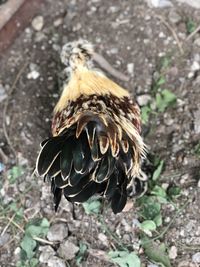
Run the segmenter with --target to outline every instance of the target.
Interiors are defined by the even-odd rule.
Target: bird
[[[107,200],[114,214],[121,212],[126,205],[129,187],[132,191],[134,196],[140,195],[145,191],[146,179],[142,173],[141,166],[146,154],[146,148],[141,133],[141,124],[140,109],[136,102],[128,91],[109,78],[101,70],[94,68],[93,59],[95,53],[93,44],[86,40],[81,39],[79,40],[70,42],[64,45],[60,54],[61,62],[65,65],[66,77],[68,77],[64,82],[61,95],[53,111],[52,128],[52,135],[41,143],[41,148],[36,161],[36,170],[38,175],[44,178],[44,181],[50,181],[53,195],[55,210],[57,210],[63,195],[69,202],[76,203],[81,203],[85,202],[94,195],[98,195]]]

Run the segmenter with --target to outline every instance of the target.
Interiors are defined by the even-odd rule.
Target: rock
[[[47,38],[45,34],[42,32],[36,32],[35,37],[34,39],[36,43],[37,43],[41,42]]]
[[[48,267],[56,267],[54,266],[59,267],[66,267],[66,265],[64,261],[64,260],[61,259],[55,256],[54,256],[50,258],[48,262]]]
[[[53,241],[58,241],[62,242],[68,235],[68,227],[64,224],[58,223],[60,224],[55,224],[51,226],[47,235],[48,240]]]
[[[48,263],[49,259],[56,254],[55,253],[55,252],[51,246],[42,246],[44,247],[40,247],[39,249],[41,252],[39,259],[40,262],[43,263]]]
[[[74,244],[68,240],[63,243],[61,243],[59,248],[58,251],[59,256],[66,260],[71,260],[75,258],[76,254],[79,250],[79,247]]]
[[[63,18],[57,18],[54,22],[54,27],[59,27],[62,23],[63,25]]]
[[[160,8],[169,7],[173,6],[173,5],[170,0],[146,0],[146,1],[150,8],[151,7]]]
[[[32,26],[35,31],[41,31],[44,25],[44,18],[41,16],[36,16],[32,21]]]
[[[0,247],[4,246],[9,240],[10,239],[10,235],[6,233],[2,234],[4,235],[0,235]]]
[[[192,261],[195,263],[200,263],[200,252],[195,253],[192,257]]]
[[[137,97],[137,101],[140,106],[144,106],[148,104],[151,100],[151,96],[147,94],[143,94],[145,95],[141,95]]]
[[[133,76],[134,72],[134,63],[130,63],[128,64],[127,65],[127,70],[130,75]]]
[[[198,39],[195,39],[194,43],[195,45],[200,47],[200,37],[196,38]]]
[[[169,17],[169,21],[173,23],[174,24],[176,24],[180,22],[182,18],[181,17],[176,11],[172,9],[173,10],[170,10],[168,17]]]
[[[0,85],[0,102],[1,102],[8,97],[7,96],[5,89],[1,83]]]
[[[191,66],[191,71],[195,72],[196,71],[200,70],[200,64],[196,61],[195,60]]]
[[[30,79],[36,80],[40,75],[40,73],[38,71],[34,70],[32,71],[27,74],[27,78]]]
[[[99,233],[98,236],[98,238],[104,246],[108,246],[108,239],[106,235],[102,233]]]
[[[200,8],[200,1],[198,0],[177,0],[178,2],[186,4],[191,6],[192,7],[196,8]]]
[[[196,134],[199,134],[200,132],[200,110],[198,110],[194,112],[194,130]]]
[[[40,75],[39,71],[39,67],[38,65],[34,63],[30,63],[29,68],[30,68],[30,72],[27,74],[27,78],[30,79],[34,79],[34,80],[38,78]]]
[[[177,255],[177,250],[176,246],[172,246],[169,251],[169,258],[172,259],[176,259]]]

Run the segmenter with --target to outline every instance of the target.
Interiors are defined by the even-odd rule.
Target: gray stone
[[[0,247],[5,245],[9,240],[10,239],[10,235],[6,233],[2,235],[0,235]]]
[[[44,18],[41,16],[36,16],[32,21],[32,26],[35,31],[41,31],[44,25]]]
[[[178,2],[186,4],[191,6],[192,7],[196,8],[200,8],[200,1],[198,0],[177,0]]]
[[[53,241],[58,241],[62,242],[68,235],[68,226],[67,228],[66,224],[60,223],[59,224],[55,224],[51,226],[47,235],[48,240]]]
[[[181,17],[176,11],[172,9],[172,11],[171,9],[168,16],[170,21],[171,22],[175,24],[180,22],[182,18]]]
[[[171,259],[175,259],[177,256],[177,247],[176,246],[172,246],[169,251],[169,258]]]
[[[146,1],[150,8],[151,7],[160,8],[169,7],[173,6],[173,5],[170,0],[146,0]]]
[[[66,265],[64,261],[64,260],[61,259],[55,256],[54,256],[50,258],[48,262],[48,267],[66,267]]]
[[[57,27],[61,25],[62,23],[63,25],[63,18],[57,18],[54,22],[54,27]]]
[[[192,261],[195,263],[200,263],[200,252],[195,253],[192,257]]]
[[[55,252],[51,246],[42,246],[44,247],[40,247],[39,249],[41,252],[39,259],[40,262],[43,263],[48,263],[49,259],[56,254],[55,253]]]
[[[200,110],[198,110],[194,112],[194,130],[196,134],[199,134],[200,132]]]
[[[134,63],[130,63],[128,64],[127,65],[127,70],[130,75],[133,76],[134,72]]]
[[[194,42],[195,45],[200,47],[200,37],[198,37]]]
[[[140,106],[143,106],[148,104],[151,100],[151,96],[147,94],[143,94],[145,95],[141,95],[137,97],[137,101]]]
[[[8,97],[7,96],[5,89],[1,83],[0,85],[0,102],[1,102]]]
[[[59,256],[66,260],[70,260],[74,259],[76,254],[79,250],[79,247],[74,244],[71,242],[67,240],[67,241],[63,242],[65,243],[60,244],[60,246],[58,250],[58,252]]]

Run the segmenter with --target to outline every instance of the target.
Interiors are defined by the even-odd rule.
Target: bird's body
[[[86,42],[76,42],[74,46],[64,47],[61,56],[62,62],[71,66],[71,74],[68,83],[64,85],[62,94],[54,110],[54,114],[52,124],[52,137],[42,143],[42,148],[38,157],[36,168],[39,174],[51,180],[52,188],[56,209],[58,207],[62,194],[71,202],[83,202],[93,195],[98,193],[104,196],[111,201],[111,206],[114,213],[118,213],[124,208],[127,198],[127,187],[132,185],[136,194],[142,191],[143,184],[140,167],[142,158],[145,153],[145,147],[142,139],[140,135],[141,128],[140,121],[140,110],[127,91],[109,79],[99,71],[95,71],[89,64],[92,54],[92,46]]]

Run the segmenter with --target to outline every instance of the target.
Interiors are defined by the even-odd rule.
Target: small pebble
[[[40,75],[40,73],[38,71],[34,70],[32,71],[27,74],[27,78],[30,79],[36,80]]]
[[[137,101],[140,106],[144,106],[148,104],[151,100],[151,96],[147,94],[143,94],[145,95],[141,95],[137,97]]]
[[[63,25],[63,18],[57,18],[54,22],[54,27],[59,27],[62,23]]]
[[[66,265],[63,259],[61,259],[55,256],[51,257],[48,261],[48,267],[56,267],[54,266],[59,267],[66,267]]]
[[[182,18],[181,17],[176,11],[172,9],[173,10],[170,10],[168,17],[169,17],[169,21],[175,24],[180,22]]]
[[[60,241],[60,242],[65,239],[68,235],[68,227],[64,224],[58,223],[60,224],[55,224],[51,226],[47,235],[48,240],[53,241]]]
[[[200,252],[195,253],[192,257],[192,261],[195,263],[200,263]]]
[[[172,259],[176,259],[177,255],[177,250],[176,246],[172,246],[169,251],[169,258]]]
[[[191,67],[191,71],[195,72],[196,71],[200,70],[200,64],[196,61],[194,61]]]
[[[44,25],[44,18],[41,16],[36,16],[32,21],[32,26],[35,31],[41,31]]]
[[[128,64],[127,65],[127,70],[130,75],[133,76],[134,72],[134,63],[130,63]]]
[[[66,260],[71,260],[75,258],[76,254],[79,250],[79,247],[72,243],[73,242],[65,241],[64,243],[60,244],[60,246],[58,250],[58,252],[59,256]]]
[[[7,96],[5,89],[1,83],[0,85],[0,102],[1,102],[8,97]]]

